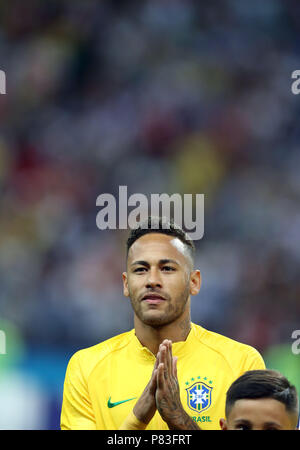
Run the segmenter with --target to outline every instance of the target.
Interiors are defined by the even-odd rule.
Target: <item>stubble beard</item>
[[[189,286],[187,285],[185,289],[181,294],[177,296],[175,302],[171,303],[170,299],[164,300],[168,303],[166,308],[164,308],[164,311],[158,311],[154,315],[151,310],[144,311],[142,305],[141,301],[133,301],[130,293],[130,298],[131,304],[135,314],[142,323],[151,327],[158,328],[170,324],[183,315],[189,298]]]

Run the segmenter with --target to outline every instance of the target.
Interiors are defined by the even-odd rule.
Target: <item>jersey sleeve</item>
[[[134,411],[131,411],[119,428],[119,430],[145,430],[147,426],[148,425],[144,423],[137,419],[133,412]]]
[[[249,350],[247,353],[242,370],[242,373],[252,370],[262,370],[266,369],[266,367],[263,359],[259,352],[254,348],[249,346],[248,349]]]
[[[96,423],[88,391],[86,380],[85,380],[81,370],[78,352],[71,357],[71,358],[68,364],[64,384],[63,399],[61,415],[61,430],[96,430]]]

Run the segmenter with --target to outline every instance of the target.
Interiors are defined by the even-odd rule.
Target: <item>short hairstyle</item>
[[[128,257],[129,250],[135,241],[141,237],[147,234],[154,233],[158,233],[173,236],[179,239],[186,247],[190,256],[192,261],[194,260],[195,246],[192,240],[187,233],[172,220],[173,219],[169,220],[164,217],[149,216],[147,220],[139,224],[139,226],[133,229],[132,228],[127,241],[127,252],[126,256]]]
[[[271,398],[282,402],[285,406],[287,411],[298,416],[299,410],[299,405],[297,392],[295,386],[291,385],[287,378],[277,371],[264,369],[266,370],[254,370],[248,371],[234,381],[229,388],[226,395],[226,403],[225,412],[227,419],[235,402],[241,399],[252,399]]]

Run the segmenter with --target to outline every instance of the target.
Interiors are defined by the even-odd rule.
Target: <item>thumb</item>
[[[154,366],[152,373],[151,378],[149,382],[149,390],[150,394],[154,395],[157,387],[157,370],[159,357],[159,353],[158,353]]]
[[[149,393],[152,395],[154,395],[156,391],[157,385],[157,369],[154,369],[149,383]]]

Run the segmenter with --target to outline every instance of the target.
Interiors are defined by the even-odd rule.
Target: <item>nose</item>
[[[152,269],[148,271],[148,276],[146,280],[146,286],[149,290],[150,288],[153,289],[154,287],[158,287],[160,288],[162,287],[162,283],[159,271],[154,268],[152,268]]]

